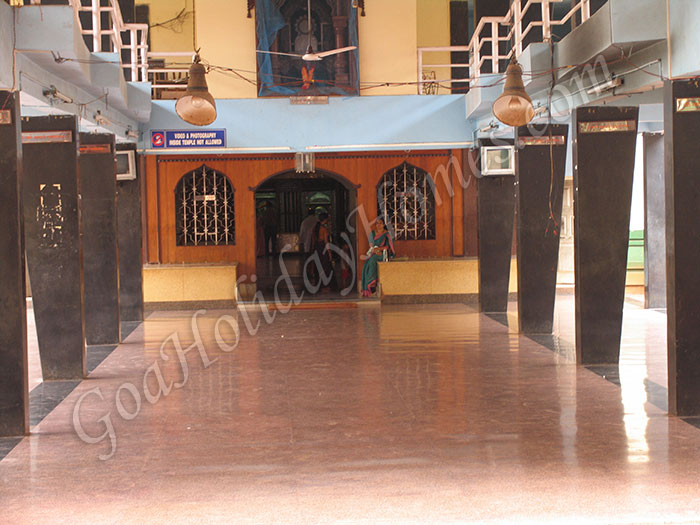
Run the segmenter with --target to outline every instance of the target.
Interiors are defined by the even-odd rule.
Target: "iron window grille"
[[[178,182],[175,189],[176,229],[176,246],[208,246],[235,245],[235,239],[234,188],[227,176],[202,164],[199,168],[185,174]]]
[[[435,239],[436,231],[434,183],[428,172],[405,162],[400,165],[387,171],[382,177],[377,186],[377,194],[379,215],[384,219],[395,240],[426,240]]]

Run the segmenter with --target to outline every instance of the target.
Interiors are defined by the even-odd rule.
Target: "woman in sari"
[[[329,219],[328,213],[321,213],[315,226],[313,232],[313,239],[316,257],[320,268],[317,267],[317,274],[319,278],[317,285],[322,288],[323,293],[330,291],[330,284],[333,280],[333,270],[330,247],[330,233],[328,225]]]
[[[362,269],[362,297],[371,297],[376,291],[378,275],[378,262],[385,259],[387,260],[394,256],[395,253],[391,237],[382,218],[378,218],[375,223],[373,231],[370,234],[370,249],[368,253],[368,257],[365,262]]]

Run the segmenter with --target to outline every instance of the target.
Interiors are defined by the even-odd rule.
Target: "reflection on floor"
[[[79,381],[43,381],[34,313],[31,300],[29,300],[27,311],[28,367],[30,418],[30,431],[37,425],[63,401],[80,383]],[[86,368],[88,376],[116,349],[118,345],[96,345],[86,347]],[[10,438],[0,437],[0,460],[6,456],[21,440],[20,438],[8,437]],[[121,323],[121,337],[125,342],[129,336],[142,322],[127,321]]]
[[[29,388],[30,392],[35,387],[42,382],[42,375],[41,366],[38,349],[38,343],[35,320],[33,306],[30,298],[27,304],[27,324],[28,366]]]
[[[277,299],[287,302],[294,298],[303,298],[303,301],[325,301],[354,300],[358,298],[358,294],[355,284],[355,280],[352,269],[349,276],[343,282],[340,260],[335,261],[333,274],[320,284],[317,275],[313,273],[316,266],[313,258],[308,262],[308,258],[299,253],[286,253],[271,257],[257,257],[257,287],[266,302],[273,302]]]
[[[0,463],[3,522],[16,523],[64,520],[71,523],[209,522],[426,521],[569,523],[697,522],[700,518],[700,430],[654,406],[646,385],[650,380],[664,389],[665,315],[627,303],[618,386],[571,360],[573,295],[558,296],[555,351],[518,333],[512,312],[501,322],[463,305],[397,306],[299,310],[282,312],[212,311],[198,317],[191,312],[157,312],[148,319],[17,446]]]
[[[666,319],[665,310],[643,310],[644,300],[643,291],[630,286],[626,294],[620,362],[619,366],[611,365],[592,365],[587,368],[613,384],[621,386],[624,377],[626,388],[632,383],[643,383],[649,402],[666,412],[668,408],[666,341]],[[555,317],[555,333],[551,335],[533,335],[525,336],[547,348],[575,361],[574,295],[561,288],[557,298]],[[517,334],[517,303],[511,301],[508,314],[485,314],[491,318],[511,328]],[[687,418],[688,422],[695,424],[696,418]]]
[[[59,380],[40,382],[30,393],[30,428],[35,427],[65,399],[80,383],[80,381]]]

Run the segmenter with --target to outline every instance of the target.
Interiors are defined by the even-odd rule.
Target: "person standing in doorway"
[[[307,217],[302,222],[300,227],[299,238],[300,244],[303,251],[304,255],[308,256],[314,250],[313,239],[314,229],[318,221],[313,209],[309,207]]]
[[[263,221],[265,245],[265,256],[273,255],[272,256],[276,255],[277,249],[277,238],[278,220],[276,211],[271,203],[267,201],[263,217]]]
[[[318,221],[314,228],[314,243],[316,255],[318,261],[319,267],[317,267],[319,280],[318,285],[322,287],[323,292],[330,291],[330,285],[333,279],[333,271],[330,247],[329,213],[322,213],[319,217]]]
[[[263,213],[264,210],[261,210],[256,213],[256,257],[261,257],[265,255],[266,251],[264,246],[265,238],[264,222]]]

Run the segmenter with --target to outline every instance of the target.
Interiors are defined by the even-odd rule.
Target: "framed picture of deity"
[[[359,56],[357,22],[358,9],[353,7],[352,0],[256,0],[257,75],[258,81],[258,95],[263,97],[272,96],[359,95]]]

